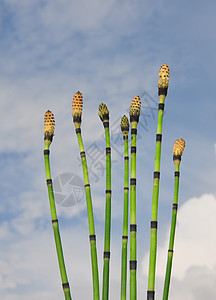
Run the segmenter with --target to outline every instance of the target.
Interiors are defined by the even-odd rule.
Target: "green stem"
[[[131,122],[131,165],[130,198],[130,300],[136,300],[137,295],[137,287],[136,270],[137,266],[136,253],[136,203],[136,136],[137,122]]]
[[[171,226],[170,237],[168,254],[167,261],[166,273],[165,278],[163,296],[163,300],[167,300],[168,298],[170,283],[171,275],[172,263],[173,257],[174,243],[176,224],[177,215],[178,201],[179,181],[179,163],[175,163],[175,161],[174,160],[175,166],[175,178],[174,195],[173,208]]]
[[[60,272],[65,299],[68,300],[72,299],[70,293],[70,289],[67,277],[65,264],[63,255],[63,251],[61,241],[59,228],[58,223],[56,210],[54,196],[51,175],[50,167],[49,152],[50,141],[45,141],[44,154],[45,167],[47,183],[48,192],[50,205],[51,214],[53,229],[54,235],[57,254]]]
[[[92,273],[93,283],[93,299],[95,300],[99,300],[99,285],[98,266],[97,257],[96,242],[96,238],[94,226],[93,208],[92,205],[91,193],[89,181],[88,171],[86,158],[80,128],[76,128],[76,132],[79,146],[81,159],[82,163],[83,172],[85,188],[86,200],[88,217],[89,229],[89,233],[91,252]]]
[[[124,198],[123,219],[123,226],[122,247],[122,255],[121,276],[121,300],[126,300],[126,296],[127,278],[127,254],[128,234],[128,212],[129,192],[129,166],[128,145],[128,136],[124,136]]]
[[[104,122],[105,127],[106,151],[106,195],[105,216],[105,223],[104,244],[104,257],[103,276],[103,280],[102,299],[104,300],[108,300],[109,296],[109,273],[110,251],[110,241],[111,219],[111,154],[110,141],[109,122]]]
[[[157,221],[158,203],[159,191],[160,169],[161,146],[162,135],[162,131],[163,117],[164,109],[165,95],[159,95],[159,102],[158,119],[157,128],[156,143],[155,158],[154,179],[153,186],[152,207],[151,230],[150,250],[149,267],[148,287],[147,298],[149,300],[153,300],[155,295],[155,276],[156,264],[157,242]]]

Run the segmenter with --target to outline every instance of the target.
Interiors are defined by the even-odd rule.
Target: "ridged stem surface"
[[[151,228],[150,251],[149,265],[148,288],[147,298],[148,300],[152,300],[154,299],[155,279],[156,261],[157,245],[157,224],[158,202],[159,192],[160,170],[161,147],[162,132],[163,116],[164,112],[163,105],[164,105],[165,97],[164,95],[160,95],[159,98],[159,102],[158,117],[156,142],[155,159],[154,177],[153,188],[152,205]]]
[[[123,226],[122,247],[122,253],[121,274],[121,300],[126,300],[127,280],[127,254],[128,234],[128,219],[129,189],[129,166],[128,145],[128,136],[124,137],[124,195],[123,216]]]
[[[110,137],[109,126],[105,128],[106,151],[106,193],[105,214],[105,223],[104,244],[104,255],[103,276],[103,280],[102,299],[104,300],[108,300],[109,296],[109,274],[110,252],[110,242],[111,220],[111,154],[110,141]]]
[[[96,240],[94,224],[93,210],[92,203],[90,186],[89,181],[88,171],[86,158],[81,134],[81,128],[79,133],[76,128],[76,132],[79,146],[82,164],[84,180],[85,188],[86,200],[88,217],[89,229],[90,246],[91,250],[92,275],[93,279],[93,299],[95,300],[99,300],[99,287],[98,268],[97,255],[96,244]]]
[[[44,153],[45,170],[46,174],[47,184],[49,199],[51,214],[53,229],[56,248],[59,266],[62,283],[64,294],[66,300],[71,300],[72,298],[71,299],[70,289],[66,272],[66,269],[64,259],[63,252],[60,235],[55,204],[53,189],[51,177],[50,163],[49,156],[49,142],[45,142]]]
[[[172,217],[170,234],[169,247],[167,261],[166,272],[164,286],[163,296],[163,300],[167,300],[168,298],[170,283],[171,275],[172,263],[173,257],[174,243],[176,224],[177,215],[178,203],[179,181],[179,164],[176,163],[175,166],[175,177],[174,196],[173,206]]]
[[[137,266],[136,255],[136,135],[137,134],[133,133],[133,129],[137,130],[137,122],[131,122],[131,165],[130,198],[130,300],[136,300],[137,294],[137,287],[136,270]]]

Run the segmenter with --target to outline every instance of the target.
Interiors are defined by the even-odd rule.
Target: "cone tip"
[[[131,102],[130,111],[130,117],[134,117],[132,116],[139,118],[140,114],[141,106],[141,100],[139,96],[135,96]]]
[[[102,122],[106,120],[109,120],[109,111],[106,105],[107,104],[102,103],[99,105],[98,114]]]
[[[173,149],[173,154],[177,156],[178,155],[180,155],[180,157],[183,153],[185,147],[185,143],[186,144],[184,139],[182,137],[181,139],[177,139],[174,144]]]
[[[124,136],[127,136],[129,131],[129,122],[128,118],[124,115],[121,119],[121,130]]]
[[[74,116],[81,117],[83,106],[83,97],[81,92],[79,91],[77,91],[74,96],[73,98],[72,105],[72,115]]]
[[[55,123],[54,114],[49,110],[47,110],[44,116],[44,137],[47,139],[52,141],[52,138],[54,134],[55,127]]]
[[[169,66],[167,64],[163,64],[160,69],[158,75],[159,75],[158,86],[160,88],[168,88],[169,82],[170,73],[169,70]]]

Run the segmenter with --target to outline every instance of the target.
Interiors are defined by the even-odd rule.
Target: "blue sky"
[[[166,101],[163,132],[159,212],[159,241],[156,292],[159,299],[163,286],[173,193],[173,176],[172,147],[176,138],[185,138],[186,146],[182,159],[179,201],[179,209],[170,299],[215,299],[216,261],[215,257],[216,241],[214,230],[216,224],[214,214],[216,203],[215,178],[216,149],[215,126],[215,66],[216,40],[215,1],[132,1],[72,1],[0,0],[0,118],[1,122],[0,139],[0,244],[0,297],[5,300],[32,299],[59,299],[63,298],[53,239],[43,160],[43,116],[47,109],[53,110],[56,121],[56,129],[51,151],[52,178],[56,178],[62,173],[71,172],[83,178],[78,158],[79,153],[71,115],[71,100],[77,89],[83,93],[84,103],[82,130],[86,149],[90,149],[94,142],[101,151],[104,147],[103,128],[98,116],[98,106],[102,101],[109,107],[112,132],[113,159],[112,180],[112,212],[111,279],[110,290],[111,300],[119,299],[121,238],[122,232],[123,160],[117,151],[122,151],[122,142],[119,137],[118,121],[127,111],[134,96],[140,95],[142,99],[142,111],[145,116],[140,119],[137,158],[139,162],[137,168],[138,280],[138,294],[140,299],[146,295],[149,245],[152,187],[152,177],[154,166],[155,139],[157,116],[157,88],[158,72],[161,65],[167,63],[170,67],[170,84]],[[86,208],[84,199],[70,209],[57,205],[59,220],[69,279],[74,299],[91,299],[91,275]],[[94,209],[100,272],[102,275],[102,262],[104,219],[104,189],[105,177],[97,167],[92,165],[90,176]]]

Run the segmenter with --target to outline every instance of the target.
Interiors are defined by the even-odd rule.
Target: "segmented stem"
[[[130,300],[136,300],[137,285],[136,272],[137,267],[136,252],[136,233],[137,229],[136,220],[136,135],[137,123],[132,121],[131,126],[131,168],[130,189]]]
[[[128,142],[128,136],[129,124],[128,120],[126,116],[125,115],[122,119],[123,121],[123,125],[121,122],[121,128],[123,133],[124,145],[124,195],[123,216],[123,225],[122,246],[122,251],[121,270],[121,300],[126,300],[127,280],[127,255],[128,233],[128,217],[129,195],[129,163]],[[124,122],[125,117],[126,118],[126,122]]]
[[[155,294],[155,278],[156,264],[157,242],[157,227],[158,221],[157,223],[158,203],[159,191],[160,169],[161,146],[162,136],[162,129],[164,108],[164,104],[167,93],[169,80],[169,68],[166,64],[161,67],[159,72],[158,89],[159,100],[157,129],[156,140],[155,160],[154,177],[153,188],[152,205],[151,228],[150,250],[149,267],[148,285],[147,298],[149,300],[154,300]]]
[[[109,112],[107,108],[106,104],[102,103],[99,106],[99,116],[103,124],[105,130],[106,152],[106,192],[105,215],[105,221],[104,244],[104,255],[103,276],[103,280],[102,299],[104,300],[108,300],[109,296],[109,274],[110,252],[110,242],[111,220],[111,151],[110,142],[109,119]]]
[[[137,282],[136,273],[137,267],[136,252],[136,243],[137,245],[136,236],[137,229],[136,220],[136,145],[137,125],[139,120],[141,104],[141,100],[139,96],[137,96],[132,99],[130,110],[131,133],[131,167],[130,190],[130,267],[130,300],[136,300],[137,296]]]
[[[70,289],[67,277],[65,264],[63,255],[63,251],[61,241],[56,210],[54,196],[52,183],[50,167],[50,163],[49,156],[50,152],[49,147],[51,142],[47,140],[45,140],[44,155],[45,167],[46,175],[46,179],[48,191],[50,207],[51,213],[52,223],[54,235],[57,254],[60,272],[61,275],[62,285],[65,297],[66,300],[69,300],[73,298],[71,298]]]
[[[85,189],[86,200],[88,217],[89,229],[89,234],[91,253],[92,272],[93,284],[93,299],[95,300],[99,300],[99,285],[98,266],[97,257],[96,242],[96,238],[94,224],[93,210],[92,203],[90,186],[89,181],[88,171],[86,157],[83,144],[81,133],[81,128],[76,128],[76,133],[78,141],[80,152],[81,159],[82,163],[83,172]]]
[[[174,195],[173,208],[171,226],[170,237],[168,254],[167,261],[166,272],[164,286],[163,296],[163,300],[168,299],[169,290],[171,274],[172,262],[173,256],[174,240],[176,224],[177,213],[178,203],[178,199],[179,179],[179,166],[175,166],[175,182]]]
[[[105,220],[105,224],[104,245],[104,256],[103,277],[103,282],[102,299],[104,300],[108,300],[109,296],[109,273],[110,251],[110,242],[111,220],[111,157],[110,138],[109,127],[105,127],[106,148],[106,189]]]
[[[96,238],[94,224],[93,209],[92,205],[91,192],[89,181],[88,169],[87,164],[81,132],[81,124],[83,104],[83,98],[82,93],[78,91],[73,97],[72,106],[72,115],[79,146],[82,165],[84,180],[86,199],[87,209],[89,228],[89,234],[91,254],[92,271],[93,285],[93,299],[96,300],[100,299],[99,292],[99,285],[98,266],[97,257],[96,242]]]
[[[178,204],[179,186],[180,168],[181,156],[185,146],[185,143],[183,139],[176,140],[176,141],[174,145],[174,154],[173,158],[175,166],[175,170],[174,175],[175,179],[174,192],[174,194],[172,217],[170,235],[168,254],[167,261],[166,272],[164,286],[163,296],[163,300],[167,300],[168,299],[169,291],[171,276],[172,263],[173,259],[174,247],[174,243],[176,226],[177,214]]]

